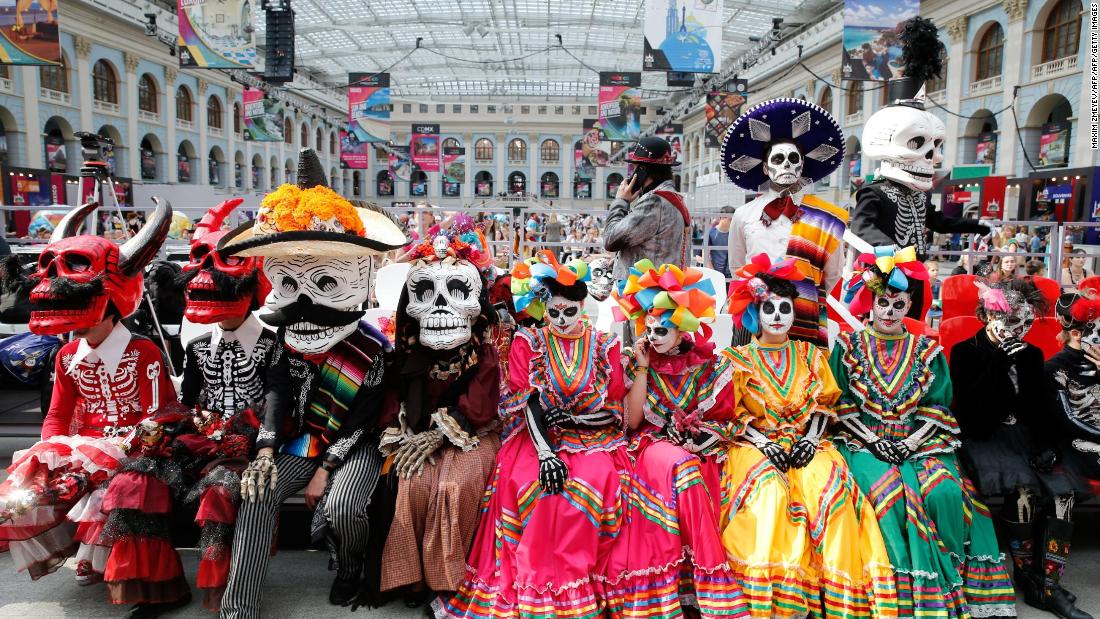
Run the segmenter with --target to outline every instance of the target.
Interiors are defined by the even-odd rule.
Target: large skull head
[[[310,256],[266,257],[262,268],[272,287],[264,305],[275,311],[262,319],[270,324],[286,328],[284,338],[286,345],[302,354],[322,354],[354,332],[363,313],[360,309],[369,296],[370,257],[364,256],[340,258]]]
[[[155,213],[137,234],[120,246],[101,237],[90,235],[74,236],[87,215],[99,205],[94,203],[86,204],[69,212],[55,228],[51,241],[40,254],[35,278],[41,280],[30,292],[31,312],[29,326],[34,333],[55,335],[71,331],[84,331],[104,320],[109,303],[113,304],[123,318],[132,314],[139,303],[143,288],[143,269],[155,256],[167,235],[171,220],[170,203],[158,201]]]
[[[678,328],[671,326],[666,326],[660,317],[651,315],[647,315],[645,321],[645,337],[654,351],[661,354],[671,354],[680,343],[684,333]]]
[[[207,324],[243,317],[252,309],[253,302],[261,303],[271,289],[261,270],[262,259],[224,255],[216,250],[217,244],[226,233],[220,229],[222,223],[232,210],[244,200],[238,199],[226,201],[210,210],[196,226],[191,245],[188,264],[182,267],[188,282],[185,291],[186,302],[185,315],[190,322]]]
[[[445,259],[440,261],[418,262],[410,271],[406,283],[408,298],[406,313],[418,322],[420,327],[419,342],[429,348],[436,350],[451,350],[467,342],[472,338],[472,326],[481,312],[480,298],[484,285],[481,275],[473,264],[464,260]]]
[[[887,334],[900,334],[904,329],[903,318],[907,315],[912,303],[911,295],[907,292],[902,292],[891,290],[887,290],[882,294],[875,296],[872,311],[872,320],[874,329],[880,333]]]
[[[862,135],[862,143],[865,154],[871,158],[880,160],[879,174],[917,191],[925,192],[931,190],[935,164],[943,161],[942,147],[945,137],[945,126],[936,116],[924,110],[905,105],[893,105],[881,109],[870,117],[864,127]]]
[[[615,282],[612,275],[613,269],[613,258],[610,256],[596,256],[589,263],[589,267],[591,275],[591,280],[588,284],[588,291],[590,296],[597,301],[605,301],[610,295]]]
[[[772,184],[778,189],[788,188],[798,182],[802,177],[802,172],[804,164],[803,157],[797,146],[789,142],[780,142],[771,146],[768,151],[765,163],[765,171]]]

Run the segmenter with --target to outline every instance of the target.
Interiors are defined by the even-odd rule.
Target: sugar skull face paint
[[[876,296],[872,308],[872,323],[875,330],[884,334],[899,334],[905,329],[902,320],[907,314],[912,304],[910,293],[889,291],[883,294]]]
[[[663,354],[669,354],[676,349],[682,339],[682,331],[675,327],[663,325],[660,318],[652,316],[647,316],[644,336],[647,340],[654,351]]]
[[[780,296],[770,292],[766,298],[759,306],[759,318],[762,332],[773,336],[786,334],[793,324],[794,318],[793,301],[789,298]]]
[[[546,321],[553,331],[563,334],[572,335],[580,331],[583,306],[583,302],[572,301],[562,296],[555,295],[551,297],[547,304],[546,315]]]

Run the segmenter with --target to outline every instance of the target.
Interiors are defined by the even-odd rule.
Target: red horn
[[[234,209],[243,202],[243,198],[234,198],[225,201],[209,210],[196,225],[192,237],[192,242],[199,240],[204,235],[210,233],[219,231],[223,222]]]

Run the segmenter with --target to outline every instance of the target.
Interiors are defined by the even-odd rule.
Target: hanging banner
[[[389,129],[386,123],[390,117],[390,73],[348,73],[348,124],[347,131],[351,140],[363,143],[386,142],[385,137],[389,135]]]
[[[59,39],[58,16],[58,0],[0,0],[0,64],[13,65],[53,65],[60,64],[62,57]]]
[[[844,11],[842,71],[843,79],[884,81],[902,77],[902,68],[898,60],[902,53],[901,43],[898,37],[903,22],[919,14],[919,3],[913,0],[845,0]]]
[[[451,183],[460,184],[465,181],[465,172],[466,168],[465,159],[465,147],[443,147],[442,163],[443,171],[443,179],[445,183]]]
[[[389,154],[389,170],[394,180],[399,181],[406,182],[410,180],[414,171],[415,165],[411,157],[409,146],[393,146]]]
[[[63,137],[56,135],[48,135],[45,139],[45,150],[47,165],[48,169],[55,172],[65,172],[67,168],[67,155]]]
[[[996,155],[997,135],[993,133],[982,133],[977,138],[975,164],[985,164],[995,167]]]
[[[1040,141],[1039,160],[1039,166],[1056,166],[1065,165],[1068,160],[1069,132],[1069,124],[1064,122],[1056,122],[1043,125]]]
[[[412,159],[419,169],[428,172],[438,172],[440,168],[440,124],[413,124],[411,128],[411,149]]]
[[[253,9],[256,5],[252,0],[178,0],[178,27],[179,33],[177,41],[180,68],[250,69],[257,66],[257,53],[254,34]]]
[[[705,112],[706,116],[705,135],[705,148],[719,148],[726,132],[730,126],[740,115],[747,98],[740,93],[712,92],[706,96]]]
[[[346,129],[339,130],[340,150],[340,164],[342,169],[367,169],[369,166],[369,157],[372,147],[369,142],[361,142],[352,138]]]
[[[587,179],[583,180],[575,180],[574,185],[574,198],[583,199],[587,199],[591,198],[591,189],[592,181]]]
[[[719,71],[722,44],[723,8],[721,0],[647,0],[644,32],[643,69],[647,71],[670,71],[711,73]]]
[[[600,81],[598,105],[598,120],[608,140],[624,142],[636,140],[640,133],[640,120],[642,107],[640,84],[642,75],[638,72],[600,72]]]
[[[252,89],[245,89],[242,95],[243,103],[244,139],[248,141],[269,142],[280,142],[284,140],[284,104],[280,101],[265,98],[263,91]]]
[[[981,217],[989,217],[995,219],[1002,219],[1004,214],[1005,198],[1007,183],[1007,177],[1001,176],[988,176],[983,182],[981,194]]]
[[[575,162],[576,178],[591,179],[595,177],[595,168],[608,166],[610,154],[610,141],[596,119],[584,119],[583,124],[584,135],[580,141],[580,148],[575,150]]]
[[[683,125],[678,123],[668,123],[656,129],[654,136],[663,138],[669,143],[673,151],[676,155],[676,162],[683,163]]]

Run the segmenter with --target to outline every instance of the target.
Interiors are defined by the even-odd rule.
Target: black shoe
[[[1066,598],[1070,603],[1075,605],[1077,598],[1075,594],[1061,586],[1059,583],[1058,587],[1062,592]]]
[[[355,599],[359,591],[359,581],[357,577],[343,577],[338,574],[330,589],[329,600],[330,603],[337,606],[347,606]]]
[[[153,619],[159,617],[165,613],[182,608],[190,604],[192,596],[189,590],[186,595],[175,601],[162,603],[139,603],[132,607],[128,615],[128,619]]]
[[[1046,603],[1047,610],[1064,619],[1093,619],[1092,615],[1075,607],[1073,602],[1066,597],[1064,589],[1055,588],[1047,598]]]

